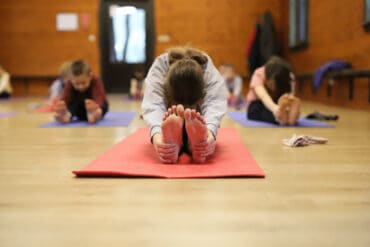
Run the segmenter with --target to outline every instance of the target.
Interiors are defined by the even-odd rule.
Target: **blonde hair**
[[[71,73],[71,62],[69,61],[62,63],[59,69],[59,76],[64,77],[66,77],[70,75]]]

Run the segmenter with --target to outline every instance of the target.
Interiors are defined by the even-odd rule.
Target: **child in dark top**
[[[76,117],[81,120],[86,120],[90,123],[95,123],[103,118],[108,109],[108,103],[102,82],[99,78],[93,75],[88,64],[81,60],[76,60],[71,65],[71,77],[65,86],[60,101],[58,101],[54,109],[56,121],[63,123],[69,123],[72,117]]]

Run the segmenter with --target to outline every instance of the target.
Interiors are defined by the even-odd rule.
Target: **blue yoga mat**
[[[70,123],[64,124],[56,122],[52,122],[40,125],[39,126],[39,127],[44,128],[67,127],[65,128],[84,127],[124,127],[128,126],[136,115],[136,113],[134,112],[121,112],[113,111],[107,113],[102,120],[94,124],[91,124],[86,121],[72,120]]]
[[[259,128],[263,128],[284,127],[313,127],[317,128],[328,127],[334,127],[333,125],[323,122],[308,119],[304,118],[299,118],[297,124],[298,125],[290,126],[284,126],[271,123],[269,123],[261,121],[249,120],[246,116],[246,112],[230,112],[229,111],[228,116],[242,125],[246,127]]]
[[[0,112],[0,118],[10,117],[16,115],[16,113],[14,112]]]

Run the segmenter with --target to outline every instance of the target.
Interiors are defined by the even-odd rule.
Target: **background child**
[[[209,56],[199,50],[184,47],[186,48],[175,48],[171,49],[166,53],[161,55],[156,59],[151,67],[145,80],[146,86],[142,106],[143,117],[150,128],[151,139],[154,147],[160,160],[165,163],[177,163],[179,152],[184,151],[191,152],[194,162],[204,162],[207,156],[211,155],[214,151],[217,132],[222,118],[227,111],[226,90],[223,79],[213,64]]]
[[[70,75],[70,70],[71,62],[64,62],[60,67],[59,71],[59,75],[58,78],[54,81],[50,87],[49,91],[50,93],[49,101],[49,105],[54,106],[58,100],[59,100],[62,95],[63,90],[66,83],[69,79]]]
[[[108,105],[102,81],[92,73],[88,64],[81,60],[77,60],[72,63],[70,68],[71,72],[71,78],[66,84],[62,94],[61,100],[56,103],[55,110],[55,119],[60,122],[65,123],[69,122],[74,115],[81,120],[87,120],[91,123],[94,123],[102,119],[105,114],[108,110]]]
[[[143,97],[145,89],[144,78],[145,80],[145,68],[144,66],[140,66],[135,70],[134,74],[134,78],[131,79],[130,84],[130,92],[129,97],[132,99],[141,100]]]
[[[294,76],[290,65],[281,58],[275,56],[270,58],[264,66],[256,69],[252,76],[250,87],[247,97],[248,108],[247,109],[247,115],[249,119],[269,122],[279,124],[277,123],[294,125],[299,117],[300,109],[300,100],[293,95],[294,91]]]
[[[0,98],[8,98],[11,96],[12,92],[12,88],[10,82],[10,76],[8,72],[6,72],[4,68],[0,65]]]
[[[225,80],[226,86],[228,90],[227,97],[227,101],[229,106],[236,106],[242,102],[243,101],[242,96],[242,92],[243,82],[241,77],[236,73],[233,65],[229,64],[224,64],[223,67],[223,76]]]

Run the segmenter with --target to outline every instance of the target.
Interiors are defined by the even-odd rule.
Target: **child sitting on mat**
[[[12,93],[12,87],[10,81],[10,76],[8,72],[0,65],[0,98],[2,98],[6,99],[10,97]]]
[[[227,98],[228,105],[234,107],[238,107],[243,100],[241,94],[242,96],[242,91],[243,83],[242,78],[236,73],[233,65],[229,64],[224,64],[223,67],[223,77],[224,77],[227,89],[228,89]]]
[[[177,163],[180,152],[185,152],[191,155],[194,162],[201,163],[205,162],[207,157],[214,153],[217,133],[222,117],[227,112],[226,88],[222,77],[214,66],[210,57],[203,52],[192,48],[184,47],[170,49],[167,53],[161,55],[156,59],[151,67],[145,80],[146,88],[142,104],[142,109],[143,117],[150,128],[151,141],[160,160],[164,163]]]
[[[59,75],[57,79],[54,81],[50,87],[49,92],[50,90],[49,104],[50,106],[54,106],[58,101],[61,98],[64,87],[66,83],[69,79],[70,74],[70,70],[71,62],[64,62],[60,67],[59,71]]]
[[[103,118],[103,117],[108,110],[108,105],[102,81],[92,73],[88,64],[82,60],[76,60],[71,65],[71,77],[65,86],[61,98],[57,103],[54,109],[56,121],[63,123],[69,123],[72,117],[76,117],[81,120],[86,120],[90,123],[95,123]]]
[[[145,68],[144,66],[140,66],[135,70],[134,75],[134,79],[133,77],[130,81],[130,90],[129,97],[132,99],[137,100],[141,100],[143,97],[145,89],[144,85],[145,73]]]
[[[277,124],[288,125],[295,125],[300,113],[300,100],[293,95],[294,91],[294,76],[290,65],[281,58],[275,56],[270,58],[264,66],[256,69],[252,76],[249,91],[246,98],[248,106],[247,109],[247,115],[248,119],[268,122]]]

